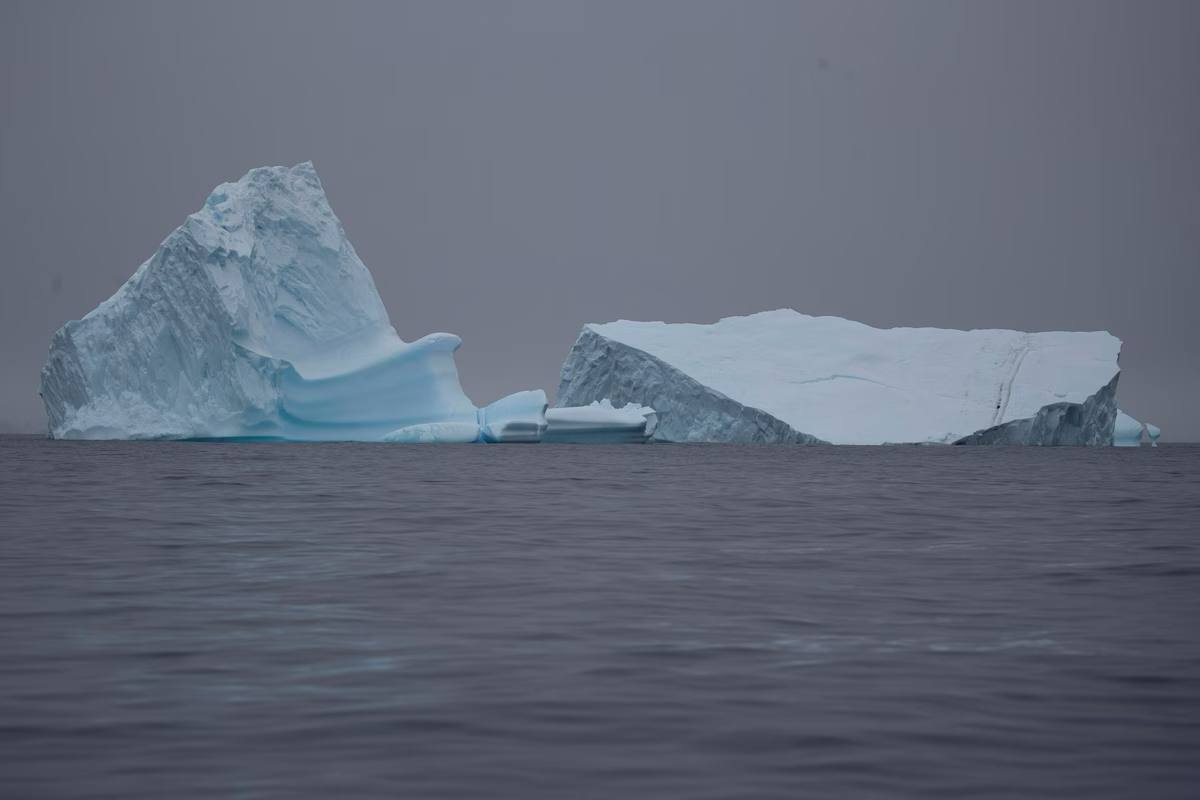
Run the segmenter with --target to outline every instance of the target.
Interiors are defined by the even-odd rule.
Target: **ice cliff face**
[[[603,397],[653,406],[659,416],[655,439],[676,441],[774,442],[859,444],[924,443],[1112,444],[1120,340],[1106,333],[1026,333],[1006,330],[880,329],[836,317],[812,317],[785,309],[723,319],[710,325],[623,321],[585,326],[563,365],[557,403],[578,406]]]
[[[1114,376],[1110,382],[1081,403],[1059,402],[1043,406],[1031,417],[1014,420],[971,434],[954,442],[963,445],[979,444],[1034,445],[1054,446],[1058,445],[1101,446],[1114,444],[1114,428],[1118,414],[1115,398],[1118,376]]]
[[[477,423],[477,411],[461,389],[453,357],[461,339],[449,333],[432,334],[410,344],[397,337],[371,278],[330,207],[311,162],[295,166],[254,169],[237,182],[218,185],[201,208],[181,225],[115,294],[82,319],[68,323],[55,334],[40,383],[52,437],[61,438],[273,437],[312,440],[380,440],[389,432],[418,423]]]

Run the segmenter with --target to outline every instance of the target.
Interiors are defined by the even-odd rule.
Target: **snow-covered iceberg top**
[[[82,319],[68,323],[54,335],[41,384],[51,435],[57,438],[134,438],[255,437],[309,440],[381,440],[392,432],[420,424],[442,433],[478,425],[479,412],[461,389],[453,355],[462,341],[451,333],[434,333],[408,344],[395,333],[369,272],[355,252],[329,203],[311,162],[294,166],[253,169],[237,182],[221,184],[115,294]]]
[[[586,325],[563,366],[557,402],[578,406],[601,397],[653,406],[659,414],[657,438],[674,441],[821,441],[844,444],[949,443],[980,432],[982,441],[1045,443],[1111,443],[1120,340],[1105,332],[1027,333],[1007,330],[881,329],[837,317],[814,317],[783,308],[706,324],[622,321]]]

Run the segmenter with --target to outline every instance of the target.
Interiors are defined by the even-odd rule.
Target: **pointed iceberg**
[[[56,438],[196,438],[254,437],[305,440],[383,440],[385,436],[420,425],[433,426],[408,435],[461,440],[478,421],[478,411],[462,390],[453,356],[462,341],[450,333],[435,333],[408,344],[395,333],[369,272],[355,252],[329,204],[312,163],[254,169],[238,181],[217,186],[197,212],[188,217],[118,291],[81,320],[69,322],[55,334],[40,383],[51,435]]]

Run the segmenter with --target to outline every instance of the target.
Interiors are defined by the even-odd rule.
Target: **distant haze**
[[[53,330],[107,298],[214,187],[259,165],[314,161],[333,205],[405,340],[442,329],[464,337],[458,361],[464,387],[478,404],[521,388],[555,388],[559,365],[583,323],[623,318],[698,321],[786,306],[811,314],[835,314],[877,325],[1109,330],[1124,340],[1120,404],[1136,417],[1162,425],[1165,439],[1200,441],[1200,2],[1103,2],[569,2],[8,2],[0,13],[0,430],[45,430],[37,379]]]

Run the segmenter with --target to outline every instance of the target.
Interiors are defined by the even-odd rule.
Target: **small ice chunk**
[[[545,392],[541,390],[530,390],[515,393],[500,399],[481,409],[479,413],[482,440],[489,443],[540,443],[546,428],[545,412],[548,404]]]
[[[585,406],[552,408],[545,412],[547,426],[544,437],[546,442],[613,443],[644,442],[652,436],[657,425],[657,414],[653,408],[631,403],[617,408],[606,398]]]
[[[1157,442],[1161,434],[1161,429],[1157,426],[1150,423],[1145,424],[1146,433],[1152,446],[1157,446]]]

